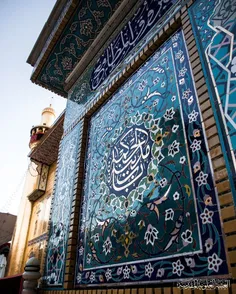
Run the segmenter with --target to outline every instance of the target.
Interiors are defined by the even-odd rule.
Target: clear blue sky
[[[1,129],[0,136],[0,182],[1,186],[0,197],[0,211],[4,211],[16,214],[21,192],[21,188],[15,193],[17,187],[20,182],[29,162],[27,155],[30,151],[28,146],[29,138],[29,133],[32,126],[40,122],[42,109],[49,105],[52,96],[54,97],[53,102],[53,106],[58,116],[65,107],[66,100],[34,84],[30,80],[30,76],[33,68],[26,62],[28,56],[56,1],[54,0],[42,0],[38,1],[34,0],[0,0],[0,90],[0,123]],[[8,200],[14,193],[15,197],[10,203]]]

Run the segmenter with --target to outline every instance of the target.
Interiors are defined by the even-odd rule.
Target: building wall
[[[30,255],[33,254],[38,257],[43,267],[43,253],[45,249],[46,238],[47,234],[49,217],[51,200],[54,179],[55,177],[56,163],[51,165],[49,172],[47,185],[45,194],[33,203],[28,200],[27,196],[32,192],[35,187],[35,179],[37,178],[36,173],[32,175],[32,170],[28,172],[25,182],[25,187],[23,192],[18,215],[10,253],[7,276],[23,273],[25,264]]]
[[[235,209],[233,200],[235,193],[231,168],[236,166],[228,164],[234,154],[225,152],[228,143],[224,139],[226,133],[222,131],[218,122],[222,118],[220,113],[215,110],[211,89],[208,85],[207,80],[209,76],[204,76],[204,65],[200,58],[201,50],[197,46],[194,33],[195,28],[190,19],[188,9],[193,4],[189,1],[188,6],[184,5],[181,10],[173,15],[169,14],[162,27],[155,27],[141,45],[125,59],[117,71],[113,72],[109,78],[98,90],[87,95],[86,86],[95,63],[89,67],[70,92],[68,104],[68,117],[73,106],[79,104],[76,116],[70,117],[71,125],[65,129],[64,140],[79,126],[83,125],[78,142],[80,149],[73,178],[73,187],[66,200],[71,202],[71,215],[63,225],[69,228],[67,236],[67,249],[63,251],[64,265],[58,263],[59,258],[51,268],[50,276],[56,277],[57,269],[64,267],[65,273],[58,283],[53,284],[62,289],[74,289],[74,282],[80,287],[82,273],[84,278],[90,286],[96,281],[95,290],[49,291],[53,293],[78,293],[82,292],[133,293],[178,293],[182,291],[171,283],[169,285],[144,288],[149,283],[155,281],[166,282],[161,279],[164,272],[160,271],[147,263],[140,266],[140,276],[136,275],[137,279],[129,282],[138,283],[141,276],[146,284],[138,289],[135,284],[132,288],[124,284],[127,275],[131,273],[132,269],[128,264],[122,265],[122,279],[117,278],[117,284],[109,277],[114,272],[112,268],[108,268],[108,272],[102,268],[100,276],[93,268],[84,275],[83,270],[83,263],[80,267],[80,255],[83,255],[84,247],[80,251],[83,240],[83,217],[87,220],[80,210],[81,206],[87,205],[87,199],[83,198],[86,192],[82,189],[87,175],[84,168],[88,131],[88,121],[95,112],[99,111],[99,107],[110,98],[118,90],[125,89],[120,86],[149,58],[151,54],[158,51],[165,41],[172,37],[179,28],[183,28],[183,33],[189,57],[189,61],[193,77],[187,77],[194,82],[196,93],[196,108],[199,112],[198,121],[198,128],[194,131],[200,131],[202,143],[206,137],[206,144],[201,152],[197,152],[199,161],[194,162],[192,166],[193,174],[197,173],[193,181],[198,182],[198,187],[193,188],[197,196],[198,209],[197,214],[201,225],[200,234],[204,235],[208,229],[212,235],[205,239],[203,246],[206,247],[207,241],[215,239],[210,249],[203,248],[204,256],[199,256],[207,263],[195,267],[197,258],[189,266],[184,257],[174,260],[170,256],[169,267],[165,269],[177,282],[182,276],[182,271],[187,268],[189,277],[195,278],[202,274],[197,272],[200,267],[204,277],[223,275],[228,274],[227,264],[232,277],[236,279],[235,264]],[[91,246],[91,252],[95,261],[105,251],[103,245],[99,253],[95,246]],[[112,289],[100,289],[104,282],[108,283],[110,279],[113,283]],[[57,211],[61,210],[57,206],[52,208],[52,218],[58,215]],[[212,266],[212,259],[222,254],[216,266]],[[182,71],[178,79],[179,86],[184,84]],[[190,141],[186,140],[183,144],[190,147],[195,139],[193,137]],[[189,95],[186,102],[191,106],[193,102]],[[101,221],[105,231],[109,224]],[[181,58],[183,53],[179,52],[176,59]],[[78,249],[77,255],[78,261],[76,265],[76,244]],[[125,289],[115,289],[119,286],[127,286]],[[231,293],[235,291],[234,283],[231,287]],[[94,136],[90,141],[95,141],[99,138]],[[204,293],[199,288],[195,293]],[[78,224],[80,224],[80,231],[78,236]],[[86,182],[93,181],[92,176]],[[202,180],[202,185],[199,184],[200,176]],[[226,258],[224,254],[225,248],[227,252]],[[51,281],[47,286],[52,287]],[[115,111],[119,112],[119,105]],[[204,183],[207,178],[210,182]],[[92,195],[87,194],[90,200]],[[66,243],[65,239],[63,234],[63,242]],[[193,163],[191,155],[189,160]],[[210,212],[208,218],[204,217]],[[112,128],[107,128],[108,133]],[[187,136],[191,136],[186,130]],[[46,259],[46,267],[49,263]],[[95,129],[100,125],[95,125]],[[124,274],[123,266],[126,270]],[[169,279],[165,275],[165,280]],[[126,83],[126,87],[130,86]],[[185,122],[185,126],[189,124]]]
[[[33,203],[31,217],[30,221],[28,234],[26,242],[26,247],[24,257],[24,265],[28,259],[33,255],[40,261],[41,271],[43,274],[43,268],[44,260],[43,260],[48,232],[48,226],[51,204],[52,196],[56,167],[56,163],[51,165],[49,172],[47,186],[45,194]]]

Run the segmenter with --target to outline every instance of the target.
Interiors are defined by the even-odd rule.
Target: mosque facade
[[[31,253],[40,259],[42,276],[39,286],[41,293],[80,293],[89,291],[123,293],[179,293],[190,291],[202,294],[204,289],[214,288],[213,293],[222,290],[223,284],[232,294],[236,289],[236,234],[236,74],[236,45],[234,40],[236,31],[236,6],[234,0],[192,0],[188,1],[168,0],[122,0],[81,0],[58,0],[55,5],[27,61],[34,67],[31,81],[66,98],[67,102],[66,110],[46,133],[39,139],[29,155],[36,167],[38,179],[36,192],[30,190],[24,204],[25,210],[30,213],[25,224],[29,228],[23,240],[22,251],[18,251],[19,261],[16,265],[19,272]],[[39,129],[31,129],[31,141]]]

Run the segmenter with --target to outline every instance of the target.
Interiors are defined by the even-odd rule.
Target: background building
[[[43,293],[63,293],[67,290],[88,288],[100,290],[105,286],[104,292],[114,291],[167,293],[180,291],[176,283],[190,279],[208,281],[214,278],[232,278],[230,288],[232,293],[236,292],[235,249],[236,245],[235,230],[235,153],[236,149],[235,82],[235,44],[234,40],[236,7],[233,1],[198,0],[194,1],[125,1],[102,0],[96,1],[61,1],[57,2],[27,61],[34,67],[32,81],[68,99],[65,113],[43,137],[29,156],[35,162],[39,162],[42,169],[55,171],[56,152],[50,150],[55,142],[52,133],[63,125],[62,136],[56,135],[55,140],[61,137],[48,234],[43,230],[38,231],[38,215],[41,211],[39,195],[30,197],[33,204],[31,219],[27,217],[28,237],[24,237],[30,247],[28,251],[19,251],[19,267],[30,251],[39,234],[45,233],[45,256],[41,251],[43,276],[41,285]],[[198,292],[203,290],[198,284]]]
[[[10,247],[10,243],[12,239],[13,232],[16,220],[16,216],[8,213],[0,213],[0,278],[4,277],[7,264],[7,260],[9,252]]]
[[[60,138],[62,134],[62,129],[63,115],[54,123],[55,117],[55,113],[51,105],[43,110],[40,125],[33,126],[30,132],[30,140],[29,144],[31,151],[29,155],[31,162],[28,169],[18,215],[12,242],[10,256],[9,260],[10,264],[8,268],[8,276],[10,276],[23,273],[26,261],[33,256],[37,257],[43,265],[43,256],[47,234],[52,192],[55,175],[59,143]]]

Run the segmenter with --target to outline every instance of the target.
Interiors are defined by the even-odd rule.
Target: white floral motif
[[[172,39],[172,42],[176,42],[177,41],[179,37],[179,33],[175,34],[171,39]]]
[[[176,100],[176,96],[174,96],[176,95],[172,96],[171,101],[174,102]]]
[[[184,67],[180,69],[179,72],[179,77],[184,77],[186,72],[187,72],[187,69]]]
[[[117,274],[118,276],[122,274],[121,273],[123,272],[123,267],[119,267],[117,270]]]
[[[56,225],[54,230],[54,234],[52,236],[51,243],[52,241],[53,245],[57,247],[59,244],[64,238],[64,227],[62,223],[59,223],[59,225]]]
[[[148,82],[148,81],[143,79],[141,83],[139,83],[138,87],[139,91],[143,91],[145,88]]]
[[[95,273],[93,272],[91,272],[90,277],[90,281],[92,284],[95,280]]]
[[[191,123],[197,120],[197,118],[199,114],[199,113],[194,110],[189,114],[188,113],[189,123]]]
[[[84,249],[82,245],[79,249],[79,254],[80,256],[83,255]]]
[[[176,275],[181,276],[182,272],[184,269],[184,267],[181,263],[180,259],[178,260],[176,261],[178,262],[173,262],[172,265],[173,269],[172,270],[173,274],[178,274]]]
[[[185,84],[185,79],[183,78],[179,80],[179,84],[181,85]]]
[[[163,188],[167,185],[167,179],[166,178],[162,178],[159,182],[159,183],[162,189]]]
[[[131,269],[132,273],[135,274],[137,273],[137,266],[133,265],[132,264]]]
[[[130,268],[126,265],[124,269],[123,268],[124,279],[129,279],[130,272]]]
[[[181,234],[181,237],[183,241],[183,245],[186,246],[189,244],[191,244],[193,241],[192,233],[191,231],[187,229],[186,231]]]
[[[188,99],[192,91],[188,88],[188,89],[183,92],[182,99]]]
[[[146,240],[146,244],[147,246],[150,242],[153,247],[154,245],[154,243],[157,238],[158,240],[158,236],[157,236],[159,232],[157,229],[150,224],[149,224],[147,228],[147,230],[144,237],[144,240]]]
[[[163,277],[165,272],[166,271],[162,268],[161,268],[157,270],[157,275],[155,276],[159,277]]]
[[[187,157],[184,156],[180,157],[180,162],[179,160],[180,164],[184,164],[186,160],[186,158]]]
[[[90,264],[91,262],[92,255],[89,253],[88,252],[86,259],[87,263]]]
[[[191,105],[193,102],[193,96],[191,96],[188,100],[188,105]]]
[[[164,117],[166,121],[171,120],[172,120],[175,113],[174,108],[172,107],[169,109],[167,109],[164,115]]]
[[[70,70],[72,67],[72,58],[67,57],[66,55],[62,60],[62,62],[61,63],[64,70]]]
[[[168,146],[168,156],[170,156],[174,157],[175,155],[175,154],[179,153],[179,147],[180,143],[175,140],[174,140],[171,145]]]
[[[203,245],[207,248],[206,249],[207,254],[213,247],[213,239],[212,238],[208,238],[205,242],[205,245]]]
[[[151,276],[154,270],[150,262],[146,265],[145,266],[145,276],[149,276],[147,277],[151,278]]]
[[[175,55],[175,59],[180,59],[182,57],[183,53],[183,51],[179,50]]]
[[[162,65],[166,63],[168,61],[168,57],[166,56],[162,59],[161,63]],[[165,50],[164,49],[164,51],[165,51]],[[163,54],[163,53],[162,52],[162,54]]]
[[[174,212],[172,208],[168,208],[170,209],[165,210],[165,221],[169,220],[173,220],[174,216]]]
[[[111,269],[107,269],[105,273],[105,276],[108,282],[111,278],[112,280],[112,270]]]
[[[218,257],[216,253],[212,254],[214,255],[208,257],[208,269],[217,272],[219,271],[219,267],[223,262],[223,260]]]
[[[82,277],[81,273],[78,273],[77,278],[76,276],[77,283],[80,283],[82,279]]]
[[[153,84],[156,85],[160,80],[160,78],[158,77],[153,80]]]
[[[176,191],[173,195],[173,198],[175,201],[179,199],[179,195],[181,195],[177,192]]]
[[[194,139],[194,140],[190,146],[190,147],[192,150],[192,152],[195,152],[201,149],[201,140]]]
[[[93,238],[95,243],[99,241],[99,234],[97,233],[90,238]]]
[[[212,223],[212,218],[214,214],[214,212],[209,210],[206,208],[205,208],[203,212],[203,213],[200,214],[200,218],[202,219],[202,223],[204,224],[208,223]]]
[[[193,258],[185,258],[186,263],[188,267],[192,268],[195,267],[195,262]]]
[[[173,125],[172,130],[173,133],[176,133],[177,129],[178,131],[179,125]]]
[[[111,237],[107,237],[107,238],[104,243],[103,246],[103,252],[105,252],[105,256],[106,255],[111,252],[112,244],[110,238]]]
[[[202,171],[198,174],[200,175],[196,178],[196,180],[198,184],[198,186],[206,185],[207,183],[208,174],[204,174]]]

